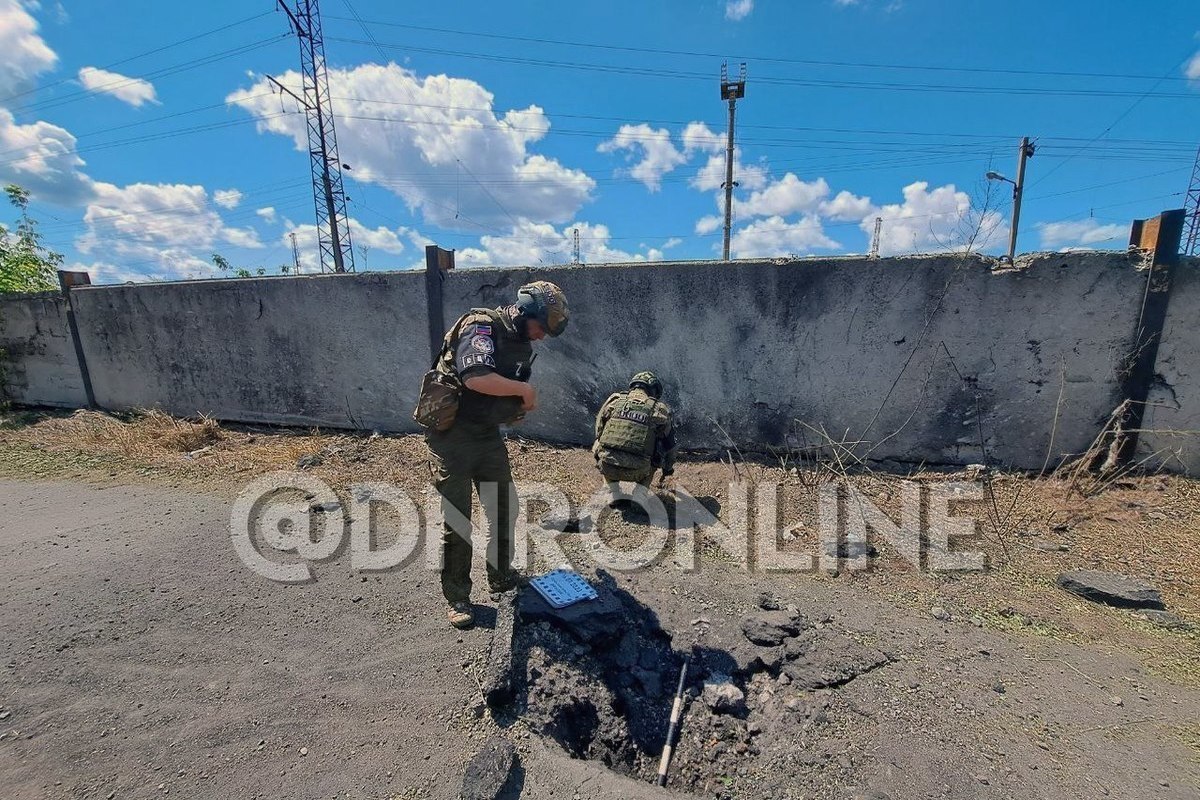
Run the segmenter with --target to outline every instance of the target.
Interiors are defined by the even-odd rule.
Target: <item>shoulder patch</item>
[[[476,334],[470,340],[471,347],[475,350],[484,353],[492,353],[495,349],[495,345],[490,336]]]
[[[475,327],[477,333],[492,336],[492,328],[490,324],[486,325],[480,324]]]

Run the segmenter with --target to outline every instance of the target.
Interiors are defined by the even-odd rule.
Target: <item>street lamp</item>
[[[1018,164],[1017,179],[1014,181],[995,171],[989,171],[984,175],[988,180],[1008,182],[1013,185],[1013,206],[1009,248],[1007,257],[1010,264],[1015,259],[1015,253],[1023,189],[1026,161],[1033,156],[1036,148],[1027,137],[1023,137],[1020,146]]]

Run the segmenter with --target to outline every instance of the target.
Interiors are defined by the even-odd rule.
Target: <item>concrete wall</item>
[[[86,395],[67,321],[65,299],[56,292],[23,295],[0,296],[0,348],[6,355],[0,358],[0,374],[3,378],[3,398],[23,404],[65,407],[86,406]]]
[[[97,403],[107,409],[157,407],[180,416],[201,413],[227,420],[344,427],[404,429],[416,400],[416,376],[429,366],[423,274],[414,273],[364,273],[339,276],[327,275],[90,287],[74,290],[85,354]]]
[[[1115,365],[1133,337],[1142,282],[1136,259],[1119,252],[1032,255],[1019,261],[1021,269],[992,273],[992,260],[946,256],[871,260],[860,258],[818,259],[779,263],[687,263],[576,268],[528,271],[468,270],[451,276],[444,289],[448,316],[471,305],[504,303],[526,278],[547,278],[561,284],[571,301],[572,317],[567,334],[542,346],[534,371],[544,407],[525,424],[531,436],[567,442],[588,442],[592,415],[609,391],[622,387],[634,371],[652,368],[665,379],[668,399],[679,407],[683,446],[699,448],[811,446],[823,442],[822,431],[876,460],[966,464],[985,460],[1027,468],[1040,468],[1046,456],[1084,450],[1118,401]],[[1056,405],[1060,418],[1052,444]]]
[[[624,264],[540,269],[469,269],[448,274],[443,287],[446,325],[471,307],[504,305],[527,279],[546,278],[561,284],[570,299],[571,321],[565,336],[535,344],[534,380],[542,406],[521,428],[529,436],[565,443],[588,443],[593,415],[603,399],[641,368],[659,372],[679,413],[682,446],[697,450],[809,448],[823,444],[823,431],[871,460],[960,464],[985,461],[1032,470],[1086,448],[1120,399],[1116,368],[1132,343],[1145,276],[1137,256],[1118,252],[1025,255],[1014,269],[995,271],[993,259],[934,256],[871,260],[856,257],[769,262]],[[402,272],[89,287],[75,290],[80,327],[97,401],[104,408],[159,407],[176,414],[203,413],[230,420],[410,431],[417,383],[429,360],[423,274]],[[1189,325],[1200,298],[1197,264],[1182,267],[1162,357],[1179,404],[1172,426],[1200,429],[1199,339]],[[31,350],[24,370],[40,369],[41,356]],[[64,386],[59,404],[80,402]]]
[[[1161,461],[1170,469],[1200,473],[1200,334],[1197,329],[1197,315],[1200,310],[1200,259],[1186,259],[1176,270],[1163,336],[1158,353],[1155,379],[1148,399],[1139,444],[1139,458],[1150,458],[1152,463]]]

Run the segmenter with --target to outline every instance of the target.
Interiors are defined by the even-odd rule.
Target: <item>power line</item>
[[[147,51],[112,62],[99,69],[107,70],[161,52],[231,29],[271,14],[271,11],[265,11],[171,43],[157,47]],[[44,84],[9,96],[0,100],[0,104],[7,105],[13,100],[34,92],[41,91],[70,82],[72,78],[64,78],[48,84]]]
[[[94,96],[96,91],[106,90],[110,91],[142,82],[147,82],[246,54],[280,41],[283,37],[276,36],[221,51],[166,67],[138,76],[123,76],[118,80],[110,81],[92,88],[74,92],[61,97],[51,98],[25,106],[26,111],[43,111],[64,106]]]
[[[728,59],[810,66],[948,72],[1110,79],[1156,80],[1156,76],[1131,74],[962,67],[951,67],[935,65],[909,65],[861,62],[828,61],[771,56],[756,52],[752,54],[736,55],[594,43],[451,29],[371,20],[369,24],[428,32],[531,43],[559,45],[574,48],[584,48],[663,55],[697,57],[711,59]],[[1186,82],[1187,78],[1174,78],[1180,82]],[[330,19],[345,19],[331,15]]]
[[[462,161],[450,140],[435,127],[435,131],[441,138],[443,143],[455,158],[456,162],[492,201],[510,220],[514,226],[518,225],[517,221],[511,213],[473,174]],[[366,24],[354,9],[349,0],[343,0],[344,4],[357,21],[364,33],[380,54],[381,58],[387,59],[382,46],[368,28]]]
[[[841,149],[865,152],[882,152],[892,148],[906,152],[941,152],[946,148],[975,148],[975,152],[987,152],[988,144],[999,145],[1002,141],[992,135],[937,132],[942,136],[979,138],[980,144],[931,141],[917,148],[910,142],[890,141],[819,139],[784,139],[752,136],[739,138],[744,144],[765,147],[794,147],[827,150]],[[1105,143],[1104,153],[1119,154],[1123,160],[1173,155],[1180,161],[1191,159],[1191,143],[1157,140],[1115,139]],[[282,116],[282,112],[237,120],[183,128],[76,148],[80,153],[129,145],[227,126],[247,124]],[[467,126],[478,129],[543,133],[542,129],[517,126],[502,122],[488,126],[474,121],[413,119],[360,114],[339,114],[342,118],[431,126]],[[804,132],[832,132],[902,136],[926,136],[933,132],[886,131],[882,130],[745,125],[744,128]],[[214,104],[196,109],[81,134],[78,139],[154,123],[179,116],[222,107],[226,104]],[[1047,158],[1063,157],[1054,151],[1067,147],[1073,154],[1066,156],[1072,158],[1087,147],[1046,144],[1050,142],[1085,141],[1068,137],[1041,137]],[[610,138],[614,133],[609,130],[554,128],[544,133],[557,136],[583,136]],[[457,107],[356,97],[339,99],[393,105],[406,105],[452,109]],[[555,114],[556,117],[608,120],[628,124],[628,119],[590,115]],[[0,156],[38,150],[43,146],[39,143],[0,152]],[[680,120],[652,120],[657,124],[691,124]],[[490,108],[462,108],[466,110],[494,113]],[[637,141],[647,138],[628,133],[627,138]],[[11,164],[22,159],[10,159],[0,163]],[[245,99],[255,99],[265,96],[260,94]]]
[[[1072,89],[1064,87],[1019,87],[972,85],[895,83],[840,80],[824,80],[766,75],[755,80],[772,85],[852,90],[907,91],[917,92],[926,91],[953,93],[1099,97],[1151,96],[1172,99],[1200,99],[1200,95],[1188,92],[1158,93],[1108,89]],[[425,47],[404,43],[379,43],[375,40],[376,46],[413,52],[546,68],[567,69],[599,73],[634,75],[651,78],[701,81],[707,79],[703,73],[659,68],[540,59]],[[331,37],[331,41],[362,45],[370,43],[359,39]]]
[[[739,123],[739,128],[748,129],[832,133],[888,135],[892,136],[970,138],[1001,142],[1020,137],[1007,135],[951,132],[943,130],[908,131],[900,130],[861,128],[837,128]],[[438,103],[428,103],[356,96],[336,96],[337,100],[386,105],[392,105],[453,111],[495,113],[495,107],[463,106]],[[546,117],[556,119],[582,119],[632,124],[636,121],[627,118],[542,110]],[[721,122],[699,119],[682,120],[677,119],[637,118],[636,123],[684,126],[699,122],[709,128],[722,124]],[[1179,140],[1126,139],[1107,139],[1112,143],[1139,144],[1181,147],[1191,150],[1193,142]],[[1084,142],[1089,140],[1085,137],[1040,136],[1038,141]]]
[[[1111,130],[1131,113],[1163,82],[1174,72],[1178,71],[1190,58],[1190,54],[1179,61],[1153,84],[1148,91],[1140,96],[1100,133],[1090,140],[1079,149],[1079,153],[1088,148],[1107,135]],[[1047,179],[1063,166],[1074,156],[1070,157],[1056,165],[1038,179],[1037,184]]]
[[[207,206],[199,209],[191,208],[181,208],[175,205],[139,209],[135,211],[123,211],[117,208],[118,217],[104,217],[57,223],[45,223],[39,226],[44,231],[60,231],[82,226],[115,225],[126,220],[160,216],[200,217],[210,213],[219,215],[217,211]],[[265,201],[273,205],[282,205],[295,197],[307,196],[307,193],[299,194],[293,192],[286,195],[273,195]],[[248,217],[257,213],[257,209],[246,208],[240,211],[228,212],[223,219],[228,220],[244,215]],[[297,182],[293,180],[286,183],[269,184],[264,188],[278,186],[282,191],[292,187],[308,186],[307,182]],[[243,197],[261,197],[261,192],[253,189],[242,191]],[[91,204],[106,208],[113,208],[99,204]],[[264,200],[254,204],[259,206]]]
[[[220,108],[226,108],[228,104],[221,102],[148,119],[123,124],[72,135],[76,142],[90,137],[122,130],[144,126],[171,119]],[[36,144],[4,150],[0,150],[0,156],[39,149],[44,145],[40,142]],[[256,99],[271,95],[264,93],[246,99]]]
[[[194,126],[108,142],[100,143],[76,149],[75,153],[88,153],[166,139],[175,138],[192,134],[246,125],[277,117],[284,114],[269,114],[261,117],[231,120]],[[0,161],[0,167],[9,166],[25,161],[26,155],[22,157]]]
[[[90,225],[105,224],[117,224],[141,217],[158,215],[181,216],[201,216],[215,211],[207,208],[202,210],[170,208],[144,209],[137,212],[123,212],[119,218],[103,218],[91,221]],[[622,241],[661,238],[705,239],[721,235],[720,230],[704,234],[690,233],[644,233],[619,236],[580,236],[585,240],[609,240]],[[889,225],[920,220],[960,216],[963,212],[955,210],[927,214],[885,218],[882,224]],[[1087,210],[1102,210],[1178,196],[1182,192],[1175,192],[1128,200],[1102,206],[1094,206]],[[822,228],[856,227],[862,229],[866,221],[878,213],[874,211],[862,220],[822,221]],[[539,237],[516,237],[500,229],[480,223],[476,223],[480,228],[484,228],[513,241],[536,241]],[[221,218],[225,223],[242,217],[248,218],[258,213],[255,209],[247,208]],[[779,231],[791,229],[792,223],[779,226],[758,226],[758,231]],[[390,223],[390,218],[359,200],[355,204],[364,207]],[[137,238],[136,234],[110,235],[109,238],[122,238],[134,241],[146,241]],[[1059,219],[1041,224],[1072,221],[1080,211]],[[46,230],[56,229],[60,226],[51,224],[41,226]],[[267,202],[277,204],[286,199],[277,197]],[[244,196],[253,196],[253,190],[247,190]],[[435,203],[446,209],[451,210],[449,205]],[[293,195],[298,198],[308,193]]]

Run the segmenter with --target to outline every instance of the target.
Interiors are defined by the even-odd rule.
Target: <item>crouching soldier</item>
[[[653,372],[643,371],[633,376],[627,392],[614,393],[605,401],[596,419],[593,451],[598,468],[607,483],[614,502],[620,497],[617,482],[628,481],[639,485],[635,491],[646,491],[657,468],[662,470],[660,485],[673,473],[676,446],[672,409],[661,400],[663,385]]]

